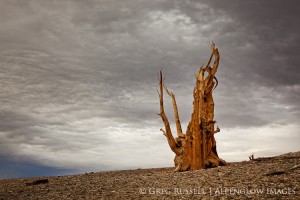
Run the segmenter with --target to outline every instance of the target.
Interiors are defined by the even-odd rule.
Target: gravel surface
[[[285,154],[280,156],[265,158],[259,158],[249,161],[231,163],[227,166],[210,169],[177,173],[173,173],[173,168],[143,169],[90,173],[68,176],[60,176],[17,179],[8,179],[0,180],[0,199],[89,199],[300,199],[300,151],[298,152]]]

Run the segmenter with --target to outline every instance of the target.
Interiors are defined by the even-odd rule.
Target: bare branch
[[[163,132],[163,136],[164,134],[167,138],[167,134],[166,134],[165,130],[163,130],[162,128],[159,130]]]
[[[173,108],[175,121],[176,124],[177,134],[179,137],[183,137],[184,135],[182,131],[182,129],[179,116],[178,111],[177,103],[176,102],[175,95],[167,89],[168,88],[164,86],[166,85],[163,85],[164,89],[167,93],[172,99]]]
[[[217,125],[217,129],[213,132],[216,133],[220,132],[220,129]]]
[[[212,58],[214,54],[213,50],[210,57],[210,58],[205,68],[206,71],[209,66],[210,68],[210,65]]]
[[[216,74],[219,63],[220,57],[219,53],[218,48],[216,48],[214,43],[212,43],[212,47],[210,48],[212,48],[212,52],[215,57],[214,65],[213,66],[211,72],[212,76],[216,76],[214,75]]]
[[[160,102],[160,115],[163,122],[165,126],[165,130],[163,132],[164,134],[167,138],[169,145],[171,149],[176,155],[180,155],[181,151],[180,152],[180,148],[177,147],[177,144],[172,134],[168,119],[164,111],[163,98],[163,82],[162,71],[160,71],[160,77],[159,81],[160,89],[160,96],[159,94]]]
[[[214,88],[213,87],[213,91],[218,85],[218,80],[215,76],[213,77],[216,81],[216,84]]]

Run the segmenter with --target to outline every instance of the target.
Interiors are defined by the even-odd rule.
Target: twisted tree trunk
[[[218,82],[215,76],[219,63],[220,56],[217,48],[215,48],[215,44],[212,43],[211,48],[212,52],[209,61],[205,67],[201,67],[196,77],[196,83],[193,94],[194,98],[193,107],[193,112],[185,134],[183,135],[176,102],[175,95],[165,87],[161,70],[160,73],[159,83],[160,87],[159,95],[160,101],[160,115],[166,128],[161,130],[167,138],[171,150],[175,153],[175,157],[174,161],[175,165],[175,171],[181,171],[194,170],[222,165],[226,165],[226,162],[218,157],[214,135],[221,130],[217,127],[215,131],[214,110],[214,103],[212,93]],[[165,91],[172,99],[175,120],[177,132],[177,138],[173,137],[168,119],[164,111],[163,98],[163,91]],[[216,58],[212,67],[210,65],[213,56]],[[207,71],[207,77],[203,76]]]

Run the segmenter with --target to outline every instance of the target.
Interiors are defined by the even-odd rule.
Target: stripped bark
[[[162,75],[162,71],[161,70],[159,79],[160,89],[159,95],[160,101],[160,116],[165,126],[165,130],[161,129],[161,130],[167,138],[171,150],[175,153],[175,157],[174,161],[175,165],[175,171],[181,171],[194,170],[222,165],[226,165],[226,162],[218,157],[214,135],[216,133],[221,131],[218,126],[215,131],[214,108],[214,104],[212,92],[217,86],[218,82],[215,76],[218,68],[220,59],[219,52],[214,43],[212,43],[211,48],[212,52],[209,60],[206,66],[200,68],[196,77],[196,82],[193,94],[194,98],[192,115],[185,135],[182,131],[175,96],[173,93],[168,90],[164,83]],[[177,132],[177,138],[173,137],[168,119],[164,111],[163,98],[163,91],[166,91],[167,93],[172,99],[173,108]],[[209,66],[214,56],[215,58],[213,67]],[[205,77],[204,75],[206,71],[208,75]]]

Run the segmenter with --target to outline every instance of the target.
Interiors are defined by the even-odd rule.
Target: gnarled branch
[[[212,42],[211,48],[212,50],[213,55],[214,53],[215,59],[214,64],[211,70],[211,75],[214,76],[215,76],[216,73],[218,68],[220,57],[219,53],[218,48],[216,48],[214,43]]]
[[[173,108],[175,121],[176,125],[177,133],[178,137],[184,137],[184,135],[182,131],[181,125],[179,117],[177,105],[176,101],[175,96],[172,92],[169,91],[165,85],[163,85],[164,89],[167,93],[172,99]]]
[[[172,151],[177,155],[183,154],[182,153],[182,151],[177,146],[177,144],[172,134],[169,122],[164,110],[163,99],[163,84],[162,71],[160,71],[159,84],[160,82],[160,91],[159,95],[160,101],[160,115],[165,126],[165,130],[163,130],[164,135],[167,137],[168,143]]]

